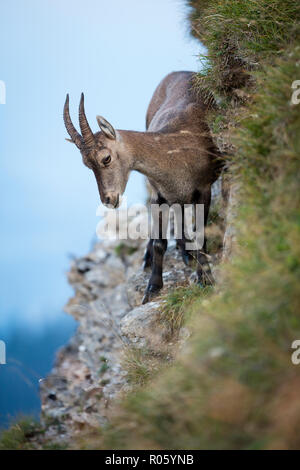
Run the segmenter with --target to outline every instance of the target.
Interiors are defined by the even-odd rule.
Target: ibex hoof
[[[143,297],[142,302],[143,305],[153,300],[153,299],[159,292],[161,288],[157,286],[153,285],[149,286],[148,286]]]

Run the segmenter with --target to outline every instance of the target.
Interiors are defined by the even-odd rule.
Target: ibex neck
[[[170,164],[174,166],[174,161],[180,154],[180,149],[186,142],[188,135],[191,136],[191,132],[187,131],[180,131],[177,133],[164,133],[125,131],[119,131],[122,140],[124,152],[128,158],[131,158],[131,169],[135,170],[156,181],[164,181],[166,175],[170,175]]]

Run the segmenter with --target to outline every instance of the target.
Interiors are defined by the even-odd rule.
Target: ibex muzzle
[[[67,97],[64,109],[64,121],[71,139],[81,151],[85,165],[92,169],[95,174],[102,203],[111,207],[118,207],[121,196],[125,189],[130,171],[135,170],[145,175],[148,179],[154,195],[153,201],[157,203],[178,204],[182,207],[186,204],[204,204],[204,221],[206,225],[210,204],[211,186],[219,175],[223,164],[220,153],[213,142],[205,119],[207,106],[203,99],[193,92],[192,82],[193,72],[175,72],[168,75],[158,86],[149,105],[146,118],[147,132],[115,130],[110,123],[100,116],[96,117],[101,131],[93,134],[86,118],[84,107],[84,98],[82,93],[79,109],[80,135],[71,122],[69,111],[69,97]],[[152,273],[142,303],[149,301],[163,286],[162,270],[163,257],[167,247],[167,241],[160,234],[158,238],[149,241],[144,260],[144,267],[152,267]],[[185,262],[190,256],[197,260],[197,281],[202,284],[212,284],[212,277],[207,259],[204,253],[206,248],[205,240],[202,249],[193,254],[186,253],[185,245],[186,239],[177,240]],[[161,228],[156,233],[162,234]]]

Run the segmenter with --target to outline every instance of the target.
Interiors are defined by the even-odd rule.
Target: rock
[[[155,354],[164,352],[169,358],[169,351],[174,345],[167,342],[167,333],[160,320],[160,309],[164,296],[171,288],[188,284],[194,268],[184,265],[180,252],[176,248],[175,242],[171,241],[165,255],[163,280],[164,284],[161,295],[146,305],[141,305],[141,301],[150,276],[150,272],[142,272],[141,267],[146,241],[138,240],[122,241],[122,248],[117,240],[104,240],[96,243],[90,253],[86,256],[72,261],[68,279],[75,292],[65,307],[66,311],[78,321],[77,331],[69,343],[58,352],[55,365],[48,377],[41,381],[42,421],[46,427],[45,439],[67,442],[85,427],[98,428],[107,421],[111,406],[120,394],[129,390],[123,363],[123,354],[126,347],[143,348]],[[178,333],[177,344],[180,348],[191,332],[184,328]]]
[[[135,308],[136,306],[141,305],[142,300],[149,276],[149,273],[143,272],[140,268],[137,273],[134,274],[129,278],[127,286],[127,299],[129,304],[131,308]]]
[[[123,336],[128,340],[130,344],[137,348],[144,348],[148,350],[155,351],[159,350],[164,338],[165,331],[162,325],[158,323],[160,312],[160,302],[149,302],[148,304],[137,307],[132,310],[122,318],[120,325],[120,329]]]

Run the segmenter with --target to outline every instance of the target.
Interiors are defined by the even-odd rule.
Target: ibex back
[[[79,109],[79,121],[81,134],[77,132],[70,118],[69,111],[69,96],[67,95],[64,111],[64,121],[72,142],[80,149],[84,164],[93,170],[98,185],[101,201],[109,207],[119,207],[120,196],[124,193],[130,172],[134,169],[147,177],[154,193],[154,201],[159,204],[165,203],[169,205],[178,204],[204,204],[204,222],[206,226],[211,196],[211,186],[220,173],[221,163],[220,155],[212,140],[205,119],[207,107],[202,99],[196,96],[192,87],[193,72],[174,72],[165,77],[156,89],[148,109],[146,119],[146,132],[115,130],[111,124],[101,116],[96,116],[101,132],[93,133],[88,123],[84,109],[84,97],[82,93]],[[167,241],[159,229],[159,238],[149,240],[144,259],[144,268],[152,267],[152,273],[142,303],[149,301],[163,286],[162,273],[163,257],[167,247]],[[191,256],[197,260],[197,281],[202,284],[212,284],[212,277],[206,255],[206,240],[201,250],[197,250],[195,254],[187,253],[185,249],[185,241],[184,237],[176,241],[182,251],[183,259],[186,263]]]

